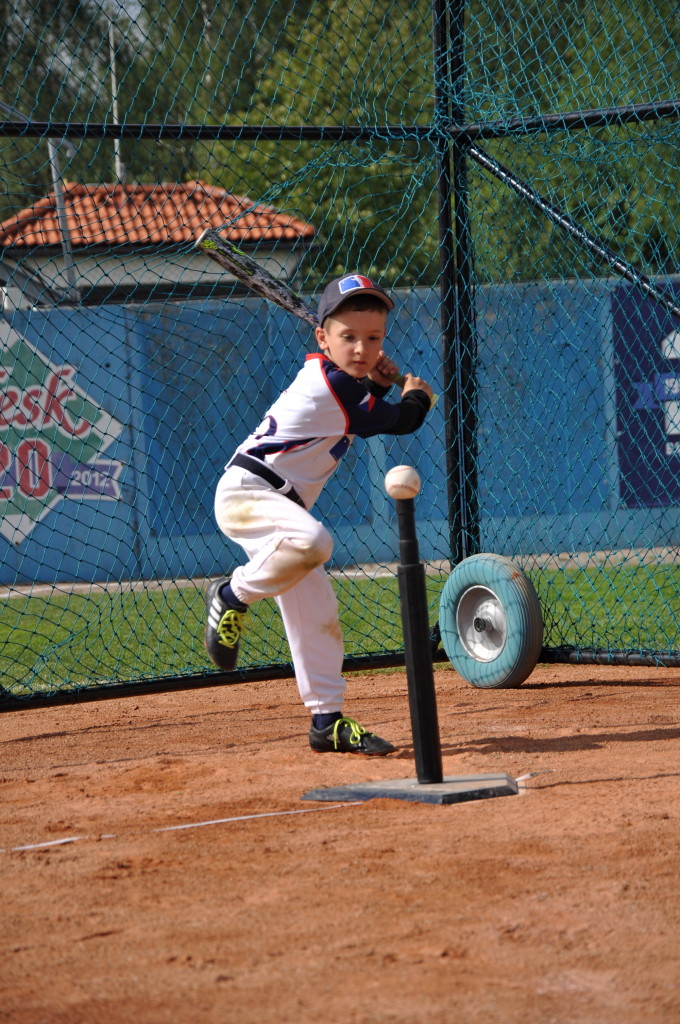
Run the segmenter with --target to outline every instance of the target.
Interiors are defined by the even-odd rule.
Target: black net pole
[[[469,144],[461,137],[453,140],[453,196],[455,239],[456,347],[458,383],[460,433],[458,439],[459,455],[460,535],[457,562],[478,552],[480,544],[477,469],[476,337],[473,246],[470,220],[467,164]],[[449,31],[451,61],[452,117],[453,123],[461,125],[465,123],[465,18],[466,0],[455,0],[451,8]]]
[[[442,366],[444,389],[445,444],[449,541],[452,562],[456,563],[461,560],[460,546],[463,533],[460,517],[460,483],[461,475],[459,441],[461,436],[459,382],[457,370],[455,261],[452,204],[452,177],[451,142],[444,130],[436,135],[439,260],[440,321],[442,344]],[[446,0],[436,0],[433,4],[433,39],[434,55],[435,123],[443,127],[450,121],[450,71],[448,39],[448,5]]]
[[[440,295],[445,405],[445,429],[451,563],[456,564],[479,550],[479,531],[477,493],[476,438],[475,329],[472,242],[469,214],[467,175],[467,152],[470,140],[453,138],[445,131],[438,137],[438,211],[440,254]],[[463,96],[465,72],[464,57],[464,32],[465,0],[458,0],[451,4],[438,0],[433,6],[436,120],[439,125],[448,123],[463,124],[465,114]]]
[[[52,137],[62,139],[216,141],[240,140],[299,141],[353,141],[378,137],[388,140],[417,138],[427,140],[431,135],[430,125],[401,124],[343,125],[282,125],[142,123],[128,122],[121,124],[101,122],[13,120],[0,121],[0,137]],[[680,117],[680,98],[649,103],[585,109],[536,116],[475,123],[447,123],[444,130],[450,138],[463,137],[469,141],[565,131],[659,121],[663,119]],[[435,7],[446,8],[446,4],[437,3]]]

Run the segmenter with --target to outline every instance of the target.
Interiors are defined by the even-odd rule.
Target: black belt
[[[237,466],[246,470],[250,473],[263,479],[279,492],[301,507],[306,508],[305,504],[295,489],[288,481],[273,470],[259,458],[242,453],[236,453],[226,467]]]

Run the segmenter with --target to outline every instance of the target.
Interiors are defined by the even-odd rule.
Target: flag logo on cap
[[[339,281],[339,289],[340,293],[344,294],[351,291],[359,289],[373,289],[374,286],[371,280],[366,277],[359,275],[351,275]]]

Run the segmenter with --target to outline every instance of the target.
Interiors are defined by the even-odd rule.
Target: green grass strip
[[[87,594],[53,591],[45,596],[14,597],[5,601],[0,622],[0,675],[3,689],[12,696],[47,694],[93,686],[113,685],[214,671],[203,647],[205,605],[202,591],[195,585],[137,586],[92,590]],[[528,572],[540,598],[545,621],[544,646],[622,650],[640,653],[676,653],[680,648],[680,567],[675,565],[623,565],[573,569],[541,569]],[[379,578],[341,575],[336,584],[347,655],[356,656],[399,651],[403,646],[398,581],[394,574]],[[257,668],[290,662],[290,654],[275,602],[261,601],[248,617],[249,628],[242,641],[240,667]],[[431,624],[436,621],[440,593],[447,576],[426,576],[426,585]]]

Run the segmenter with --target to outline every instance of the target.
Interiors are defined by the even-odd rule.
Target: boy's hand
[[[397,366],[382,350],[379,354],[378,360],[374,368],[368,375],[369,379],[380,386],[384,387],[388,387],[394,383],[394,377],[398,375],[399,371]]]
[[[402,394],[406,394],[408,391],[416,389],[424,391],[428,395],[431,400],[433,396],[433,389],[426,381],[409,373],[405,374],[405,382],[402,390]]]

